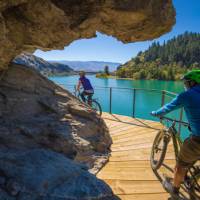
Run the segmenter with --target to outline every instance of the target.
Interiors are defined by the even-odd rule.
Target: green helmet
[[[186,80],[190,81],[190,80],[200,84],[200,70],[193,70],[187,73],[183,76],[182,80]]]

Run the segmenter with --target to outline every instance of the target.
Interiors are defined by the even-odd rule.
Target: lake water
[[[94,98],[97,98],[101,105],[104,112],[109,112],[111,108],[112,113],[125,115],[129,116],[133,116],[146,119],[158,120],[149,115],[150,111],[158,109],[161,105],[162,101],[162,92],[158,91],[164,90],[176,93],[180,93],[184,90],[182,82],[168,81],[146,80],[132,80],[114,79],[110,79],[96,78],[95,75],[88,75],[87,77],[89,78],[93,86],[94,86],[95,92]],[[74,87],[78,81],[79,76],[68,76],[64,77],[50,77],[50,79],[56,83],[61,85],[72,92],[74,91]],[[175,111],[167,116],[179,119],[180,111]],[[169,102],[170,100],[174,98],[174,95],[170,94],[165,96],[165,103]],[[136,90],[135,95],[135,108],[134,105],[134,92],[133,88],[139,88],[140,90]],[[112,94],[112,99],[110,103],[110,91]],[[151,89],[159,90],[157,91],[151,91]],[[141,90],[146,88],[148,90]],[[185,119],[185,115],[183,118]],[[112,89],[109,88],[112,87]]]

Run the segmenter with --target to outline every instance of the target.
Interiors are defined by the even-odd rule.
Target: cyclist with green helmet
[[[185,140],[180,150],[177,163],[175,169],[174,178],[173,183],[167,179],[163,182],[163,185],[168,192],[175,198],[179,199],[179,192],[180,186],[183,181],[188,168],[192,165],[198,160],[200,159],[200,70],[193,70],[184,75],[182,79],[184,81],[185,91],[180,94],[174,99],[169,103],[165,105],[157,111],[153,111],[150,113],[154,116],[162,116],[170,112],[179,108],[184,108],[189,124],[190,124],[191,136]]]

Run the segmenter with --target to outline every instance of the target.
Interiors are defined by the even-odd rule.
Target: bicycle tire
[[[194,173],[193,177],[194,175],[194,177],[192,181],[191,182],[190,190],[189,191],[190,199],[193,200],[199,200],[200,198],[200,168],[198,168]]]
[[[153,170],[158,170],[161,166],[165,157],[167,149],[168,143],[168,141],[162,130],[160,130],[157,134],[154,140],[152,147],[150,159],[151,166]],[[155,154],[157,154],[159,150],[160,151],[161,151],[159,159],[156,160],[155,158]],[[160,149],[158,149],[160,142],[163,142],[162,148]]]
[[[92,106],[91,106],[94,111],[99,115],[101,116],[102,114],[102,110],[101,106],[96,100],[92,100]]]

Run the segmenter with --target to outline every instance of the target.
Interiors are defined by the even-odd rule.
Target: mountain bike
[[[160,117],[161,121],[165,120],[172,123],[170,127],[159,131],[156,136],[153,143],[150,160],[153,171],[155,171],[159,169],[163,164],[166,154],[168,145],[169,145],[170,140],[172,140],[173,146],[174,151],[176,160],[177,160],[180,149],[180,148],[183,143],[180,137],[180,135],[176,129],[176,123],[180,123],[185,126],[189,127],[188,123],[176,120],[171,119],[166,117]],[[193,165],[193,166],[189,168],[187,173],[183,184],[186,190],[186,191],[189,195],[191,200],[200,200],[200,166],[196,164]]]
[[[100,103],[99,104],[98,99],[93,99],[93,97],[90,101],[87,96],[86,101],[86,102],[83,101],[81,97],[81,92],[76,90],[75,90],[74,94],[81,102],[85,103],[92,108],[93,112],[94,110],[100,117],[102,114],[102,109]]]

